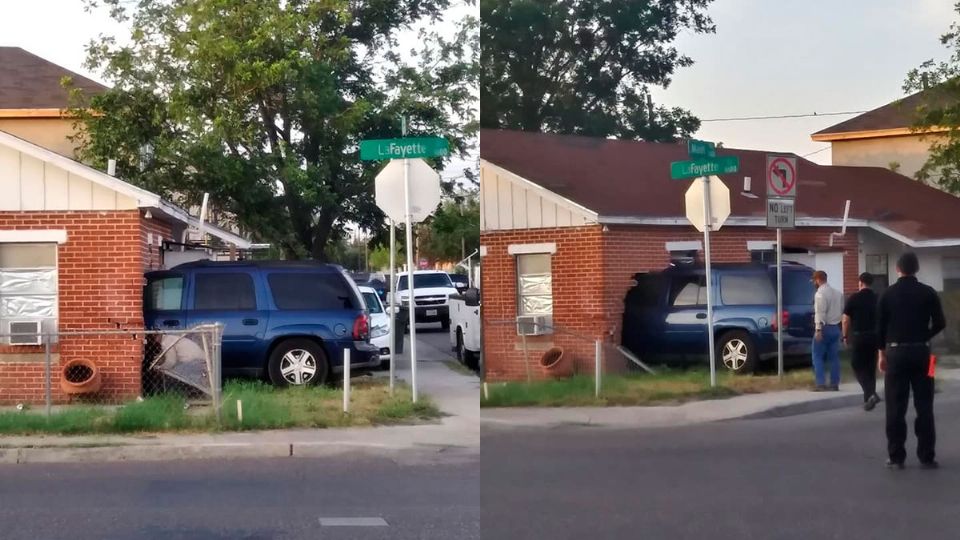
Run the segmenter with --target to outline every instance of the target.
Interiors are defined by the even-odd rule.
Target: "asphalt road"
[[[7,540],[122,540],[131,539],[198,540],[388,539],[392,540],[480,539],[478,463],[401,465],[391,460],[343,457],[314,460],[291,458],[277,460],[199,461],[143,463],[28,465],[0,466],[0,538]],[[329,518],[363,518],[386,521],[386,526],[330,526]]]
[[[940,471],[920,471],[914,456],[915,439],[909,435],[907,470],[891,471],[882,466],[886,458],[882,409],[870,413],[854,408],[786,418],[745,420],[677,428],[619,431],[574,426],[547,430],[482,430],[481,496],[483,537],[500,540],[541,539],[829,539],[848,540],[957,539],[960,533],[960,395],[950,395],[937,395]]]

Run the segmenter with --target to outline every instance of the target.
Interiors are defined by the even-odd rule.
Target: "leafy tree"
[[[420,253],[428,258],[439,261],[458,261],[462,259],[464,248],[467,256],[479,247],[479,200],[476,194],[467,194],[445,201],[425,226],[419,227]]]
[[[373,177],[383,164],[359,162],[358,145],[361,139],[399,137],[401,113],[409,116],[409,135],[436,134],[449,138],[453,152],[464,156],[476,142],[475,89],[478,82],[479,22],[470,16],[461,21],[455,37],[449,40],[430,28],[454,0],[138,0],[84,0],[90,9],[104,8],[132,29],[129,43],[105,36],[88,47],[88,68],[102,70],[114,89],[89,100],[75,96],[83,130],[78,140],[80,158],[102,168],[108,159],[118,159],[118,175],[184,204],[195,204],[203,192],[210,192],[217,209],[235,217],[237,225],[257,239],[281,246],[287,257],[326,258],[326,244],[340,236],[349,222],[368,230],[383,229],[383,216],[373,201]],[[397,32],[426,22],[410,61],[398,54]]]
[[[919,180],[940,185],[945,191],[960,195],[960,23],[954,21],[946,33],[940,37],[940,42],[951,50],[951,55],[947,60],[940,62],[929,60],[908,73],[904,86],[906,92],[923,92],[921,105],[917,109],[914,130],[919,133],[936,133],[930,140],[930,157],[916,175]],[[960,1],[953,7],[960,15]]]
[[[711,32],[715,29],[705,10],[711,0],[481,0],[482,67],[481,80],[481,123],[483,127],[669,141],[690,135],[698,129],[699,121],[684,109],[653,105],[649,86],[668,86],[676,68],[692,65],[692,60],[678,52],[672,44],[680,31]]]

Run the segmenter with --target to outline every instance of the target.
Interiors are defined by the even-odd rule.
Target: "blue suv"
[[[218,322],[225,325],[221,351],[223,375],[267,376],[277,386],[323,384],[332,373],[343,373],[343,349],[350,349],[352,371],[379,366],[379,350],[369,343],[369,320],[361,294],[354,283],[340,267],[310,262],[221,262],[200,261],[181,265],[170,270],[147,273],[144,295],[144,318],[148,329],[185,329],[201,324]]]
[[[712,266],[715,338],[718,367],[737,373],[751,373],[764,361],[777,358],[777,324],[784,324],[784,356],[809,356],[814,331],[813,311],[814,287],[811,281],[813,269],[799,264],[785,263],[783,267],[783,313],[776,314],[776,266],[762,263],[747,264],[716,264]],[[636,285],[627,293],[623,320],[622,343],[627,349],[643,358],[657,359],[669,363],[703,362],[707,357],[708,346],[705,269],[702,265],[680,264],[660,272],[635,274]]]

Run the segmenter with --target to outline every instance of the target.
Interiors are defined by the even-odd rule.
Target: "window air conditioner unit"
[[[550,317],[543,315],[535,315],[531,316],[517,316],[517,334],[521,336],[536,336],[550,334],[551,330],[548,326],[550,322]]]
[[[9,345],[41,345],[41,321],[12,321],[9,325],[9,332],[10,336],[9,341]]]

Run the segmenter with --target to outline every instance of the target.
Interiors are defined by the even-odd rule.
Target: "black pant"
[[[858,382],[862,388],[865,402],[876,393],[876,375],[878,351],[878,345],[876,335],[872,333],[854,334],[851,341],[852,355],[852,367]]]
[[[914,394],[913,398],[916,417],[914,426],[917,439],[917,456],[921,462],[934,461],[936,436],[933,410],[934,388],[934,379],[928,376],[930,350],[925,347],[899,347],[886,349],[887,363],[885,379],[886,411],[886,430],[889,458],[895,462],[903,462],[906,457],[905,443],[907,434],[907,428],[905,420],[911,388]]]

